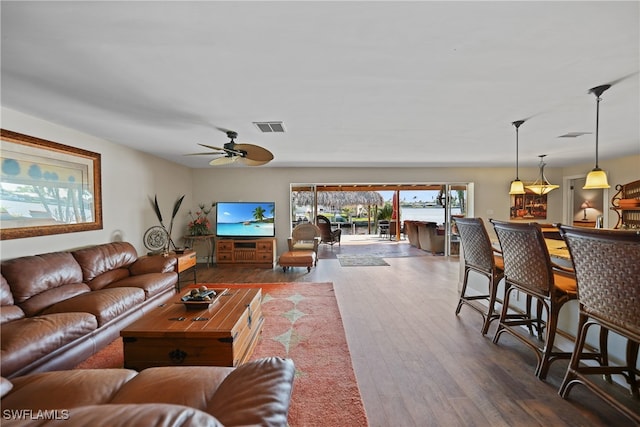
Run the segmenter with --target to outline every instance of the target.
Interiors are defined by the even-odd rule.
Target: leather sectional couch
[[[11,378],[31,373],[72,368],[117,338],[121,329],[143,315],[146,309],[162,304],[174,294],[177,277],[175,270],[175,258],[158,256],[138,258],[135,248],[127,242],[115,242],[64,252],[58,252],[23,257],[2,261],[0,283],[0,364],[2,377]]]
[[[272,357],[257,360],[235,368],[219,367],[167,367],[149,368],[140,372],[124,369],[76,370],[38,373],[7,380],[3,378],[0,387],[2,398],[2,424],[9,426],[90,426],[94,427],[143,426],[259,426],[286,427],[295,368],[291,359]]]

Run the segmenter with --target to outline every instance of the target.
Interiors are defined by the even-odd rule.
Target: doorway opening
[[[412,244],[405,232],[406,221],[428,222],[437,224],[437,232],[442,242],[442,251],[438,251],[446,256],[458,254],[459,246],[457,236],[453,231],[456,217],[473,215],[472,208],[472,183],[350,184],[295,183],[290,185],[290,199],[291,229],[303,222],[316,223],[319,214],[331,220],[332,227],[342,229],[343,241],[347,244],[354,242],[386,243],[391,242]]]

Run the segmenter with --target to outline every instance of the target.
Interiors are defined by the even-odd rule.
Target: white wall
[[[158,223],[148,198],[157,194],[164,217],[170,217],[174,202],[179,195],[187,194],[174,226],[174,238],[182,234],[186,228],[187,217],[186,213],[191,205],[192,170],[149,154],[144,153],[63,127],[28,116],[13,110],[2,108],[2,128],[32,136],[99,153],[101,154],[102,177],[103,230],[98,230],[0,241],[0,258],[5,259],[34,254],[75,248],[95,244],[121,240],[132,243],[140,255],[148,252],[143,244],[143,236],[146,229]]]
[[[475,194],[474,207],[476,216],[508,220],[510,203],[508,194],[510,183],[514,176],[514,168],[318,168],[268,168],[227,167],[219,168],[198,169],[193,171],[194,180],[193,195],[195,202],[220,201],[276,201],[276,233],[279,254],[286,249],[286,238],[290,235],[290,212],[289,187],[291,183],[396,183],[409,184],[413,183],[434,184],[449,182],[465,183],[475,182]],[[557,222],[562,220],[562,193],[553,191],[548,197],[548,222]],[[560,169],[545,170],[548,179],[554,182],[562,180]],[[530,177],[534,180],[538,172],[537,168],[520,168],[520,177]]]

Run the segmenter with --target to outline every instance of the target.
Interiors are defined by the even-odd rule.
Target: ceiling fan
[[[271,161],[274,157],[270,151],[262,147],[256,145],[243,143],[236,143],[235,140],[238,136],[237,132],[229,130],[225,130],[219,129],[225,132],[230,141],[224,144],[223,147],[218,147],[199,143],[198,145],[208,148],[215,151],[187,154],[188,155],[216,155],[221,156],[210,161],[209,164],[213,166],[225,165],[237,162],[250,166],[258,166],[263,165]]]

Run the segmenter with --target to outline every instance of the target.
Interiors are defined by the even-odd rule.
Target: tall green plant
[[[163,222],[162,214],[157,199],[157,195],[155,195],[153,200],[152,207],[153,207],[159,222],[163,229],[167,232],[168,238],[167,246],[165,250],[168,251],[172,245],[175,250],[177,247],[173,241],[171,236],[174,220],[179,210],[185,195],[183,195],[176,200],[173,207],[172,215],[170,220],[169,229],[166,228]]]

